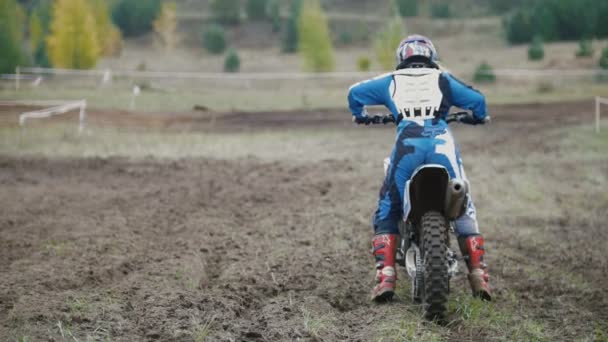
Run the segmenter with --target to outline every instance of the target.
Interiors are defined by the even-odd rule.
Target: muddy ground
[[[273,161],[258,158],[230,159],[191,158],[175,160],[112,158],[58,158],[4,155],[0,159],[0,340],[54,341],[73,340],[161,341],[396,340],[404,339],[489,340],[590,340],[607,338],[608,267],[606,223],[608,157],[577,162],[555,144],[561,139],[555,128],[576,127],[583,120],[590,120],[592,105],[573,103],[567,104],[496,107],[493,127],[483,135],[472,128],[455,128],[465,158],[471,160],[468,172],[478,197],[481,226],[486,235],[495,299],[485,328],[472,319],[479,302],[469,302],[464,274],[453,280],[455,302],[451,306],[450,325],[441,327],[418,320],[419,309],[410,302],[404,275],[398,299],[385,307],[367,301],[373,277],[369,221],[382,175],[362,159],[381,157],[381,148],[354,156],[336,153],[335,158],[307,162]],[[138,126],[148,123],[153,127],[234,132],[255,130],[329,128],[336,130],[353,130],[346,113],[330,110],[317,112],[208,114],[195,113],[149,116],[120,113]],[[509,188],[497,193],[492,177],[508,178],[534,167],[550,180],[539,195],[527,194],[528,211],[505,202]],[[551,156],[547,165],[529,166],[531,160],[519,157],[532,152]],[[592,168],[599,178],[571,182]],[[486,173],[483,166],[496,160],[495,175]],[[99,122],[112,123],[111,118],[98,111]],[[391,132],[382,147],[391,146]]]

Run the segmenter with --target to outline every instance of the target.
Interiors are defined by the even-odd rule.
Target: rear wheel
[[[423,305],[425,313],[425,317],[430,320],[436,320],[441,321],[445,319],[446,315],[446,308],[449,290],[449,281],[447,253],[447,226],[445,218],[439,212],[428,212],[421,218],[421,236],[423,260],[424,271],[423,300]]]

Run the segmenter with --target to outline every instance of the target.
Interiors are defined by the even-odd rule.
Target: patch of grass
[[[608,147],[608,120],[604,119],[608,116],[608,107],[601,107],[604,117],[601,122],[601,129],[599,134],[595,132],[595,125],[590,123],[586,125],[582,126],[577,129],[563,130],[565,137],[561,142],[560,149],[566,152],[589,155],[605,157],[605,152]]]
[[[72,247],[71,243],[67,241],[61,241],[51,240],[45,244],[43,248],[48,253],[53,256],[64,256],[69,253]]]
[[[449,340],[441,330],[442,328],[432,323],[423,321],[419,318],[413,319],[408,317],[407,319],[402,319],[396,323],[392,322],[386,325],[381,328],[381,336],[379,341],[429,341],[436,342]]]
[[[493,302],[486,302],[466,294],[456,294],[450,297],[448,310],[459,319],[470,329],[474,330],[478,329],[483,330],[487,333],[496,333],[496,336],[508,336],[514,340],[539,341],[548,341],[552,338],[546,334],[546,327],[541,323],[528,318],[522,318],[515,314],[513,310],[512,303],[499,307]],[[514,299],[514,296],[510,296],[509,299]]]
[[[598,324],[597,323],[594,332],[594,341],[599,342],[608,342],[608,331],[605,329],[608,327],[603,327]],[[604,322],[605,326],[606,322]]]
[[[302,318],[303,328],[306,333],[311,337],[316,340],[323,340],[323,336],[326,331],[330,328],[330,323],[333,319],[333,317],[329,315],[314,312],[305,307],[301,307]]]
[[[91,309],[91,305],[90,303],[86,298],[82,297],[78,297],[68,301],[67,304],[68,309],[71,315],[80,315],[88,313]]]
[[[201,321],[201,320],[195,317],[192,317],[191,324],[190,334],[195,342],[202,342],[210,340],[210,336],[213,326],[215,323],[215,317],[209,317]]]
[[[384,137],[373,142],[389,145],[391,140],[387,137],[393,132],[376,130],[333,131],[329,130],[291,130],[244,133],[231,133],[225,134],[190,132],[164,132],[157,130],[133,130],[109,128],[89,127],[90,134],[78,135],[75,125],[57,124],[27,126],[23,131],[18,128],[0,128],[0,152],[7,155],[42,155],[52,157],[60,156],[67,157],[99,157],[122,156],[138,158],[151,156],[173,159],[188,157],[207,157],[225,159],[241,158],[251,156],[271,160],[300,160],[305,161],[329,159],[340,153],[361,153],[358,147],[351,144],[347,145],[339,143],[345,136],[352,137],[353,141],[364,136]],[[276,141],[281,141],[283,148],[276,150]]]
[[[58,332],[64,341],[71,340],[78,341],[78,339],[73,335],[71,327],[69,323],[66,323],[61,320],[57,322],[56,327]]]
[[[264,80],[254,81],[232,80],[228,79],[211,82],[204,80],[199,83],[194,82],[176,83],[151,83],[150,87],[141,91],[135,100],[135,110],[147,112],[170,112],[189,111],[198,105],[221,111],[240,110],[249,111],[272,110],[287,110],[313,108],[343,108],[347,111],[346,95],[350,85],[360,79],[355,78],[332,80]],[[589,99],[591,94],[608,97],[608,88],[591,80],[570,80],[550,89],[549,83],[525,80],[517,83],[508,82],[485,83],[479,87],[486,94],[489,104],[539,103],[572,100]],[[75,85],[49,84],[34,88],[23,89],[18,92],[9,88],[0,91],[0,100],[29,100],[86,99],[90,108],[130,110],[132,98],[132,82],[123,80],[113,82],[112,87],[100,88],[94,84]],[[348,62],[356,66],[356,60]]]

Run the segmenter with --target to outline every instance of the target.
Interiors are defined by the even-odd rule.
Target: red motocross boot
[[[395,253],[398,236],[397,234],[381,234],[374,237],[372,242],[373,246],[373,252],[376,263],[376,285],[372,291],[372,300],[379,302],[391,300],[394,294],[396,282],[395,257]]]
[[[489,301],[491,300],[491,295],[488,283],[489,278],[486,270],[487,266],[483,261],[483,257],[485,253],[484,248],[484,238],[480,235],[474,235],[476,236],[463,237],[458,239],[461,252],[467,263],[469,271],[468,277],[472,290],[474,296]]]

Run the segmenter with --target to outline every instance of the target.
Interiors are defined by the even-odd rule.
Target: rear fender
[[[450,183],[450,177],[448,171],[444,166],[436,164],[429,164],[418,167],[414,172],[411,178],[406,183],[404,198],[404,208],[403,206],[404,217],[409,219],[413,222],[419,222],[420,218],[428,211],[436,211],[445,215],[446,207],[446,197],[448,190],[448,186]]]

